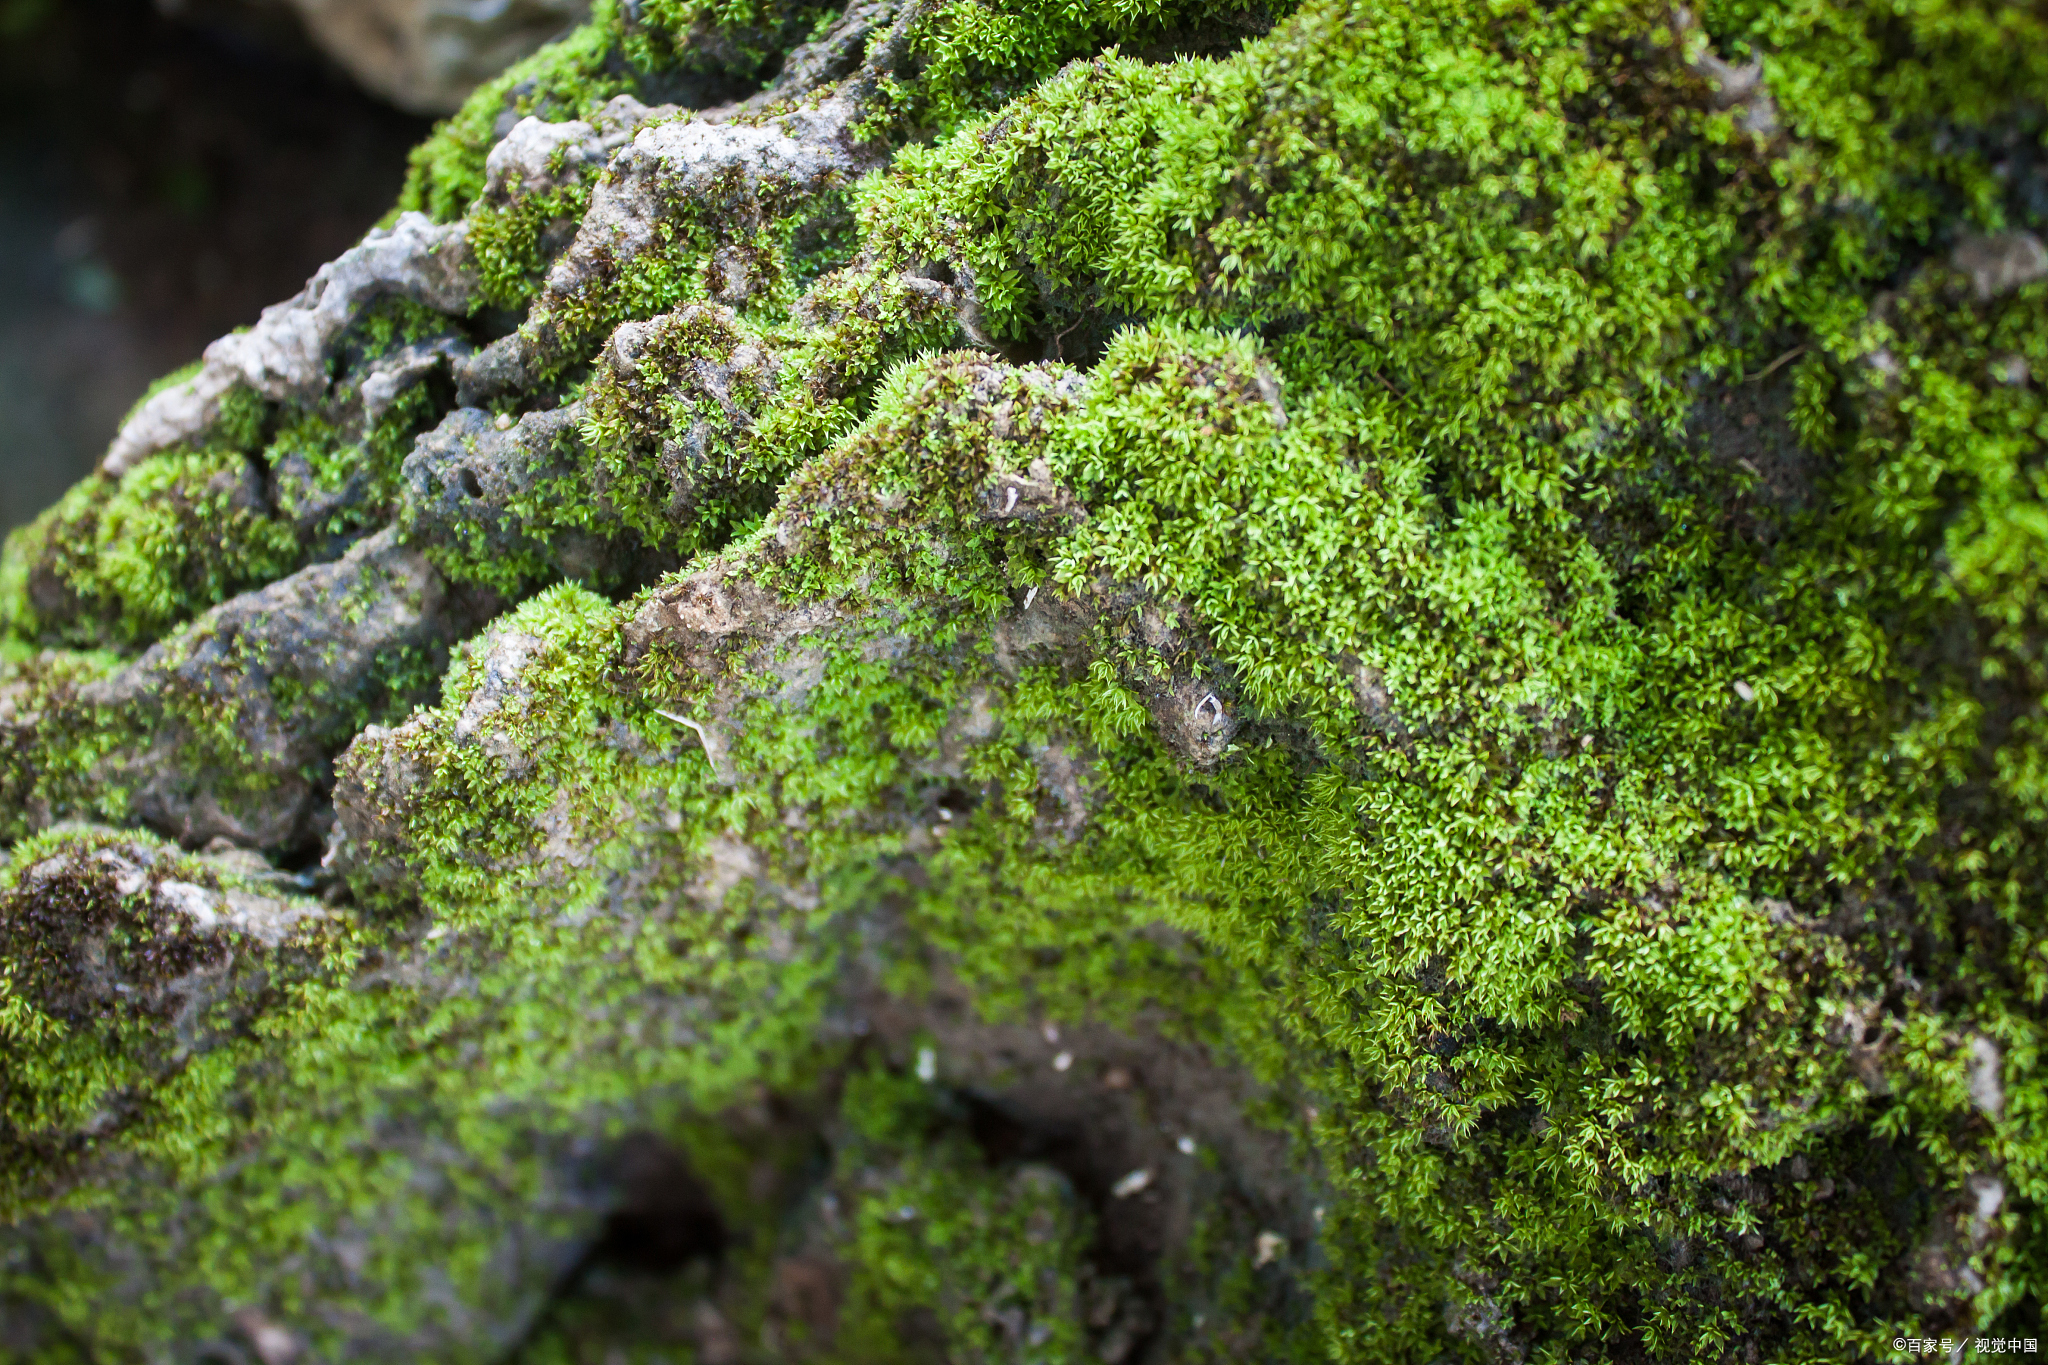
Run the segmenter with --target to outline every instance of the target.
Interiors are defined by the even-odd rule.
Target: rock
[[[475,87],[581,21],[589,13],[589,0],[285,0],[298,14],[311,38],[365,88],[410,112],[428,114],[452,113]]]
[[[102,474],[118,478],[155,451],[204,436],[219,419],[221,399],[238,384],[272,400],[314,401],[325,395],[333,346],[367,306],[386,296],[408,299],[445,313],[467,313],[473,291],[463,225],[437,226],[418,214],[405,214],[393,229],[374,229],[361,244],[318,271],[297,297],[266,309],[254,328],[221,338],[208,347],[201,372],[152,396],[124,423],[101,463]]]
[[[540,535],[523,508],[576,494],[582,408],[576,407],[524,414],[503,428],[483,409],[457,408],[435,430],[421,437],[401,469],[406,491],[404,523],[408,537],[418,544],[441,547],[475,565],[492,565],[492,578],[511,588],[525,575],[551,568],[567,576],[590,582],[614,582],[631,566],[634,547],[604,505],[566,508],[561,524]]]
[[[2003,1056],[1997,1044],[1990,1039],[1980,1035],[1971,1039],[1969,1061],[1969,1089],[1973,1103],[1988,1117],[1995,1120],[2003,1115],[2005,1092],[2002,1076]]]
[[[1996,234],[1964,233],[1959,236],[1951,258],[1956,269],[1968,277],[1979,300],[1987,301],[2048,276],[2048,247],[2032,232],[2012,231]]]
[[[112,676],[81,688],[73,711],[48,717],[45,726],[75,725],[78,713],[116,716],[122,729],[144,736],[138,744],[114,747],[97,761],[94,780],[125,787],[131,811],[148,824],[195,846],[219,836],[255,848],[288,849],[310,837],[326,761],[351,732],[352,716],[381,690],[379,659],[407,650],[430,657],[482,622],[494,603],[488,594],[451,587],[423,556],[385,532],[364,541],[337,562],[312,568],[224,605]],[[215,728],[224,716],[232,718],[226,736]]]
[[[2028,1131],[2048,846],[2043,811],[2035,361],[2048,350],[2025,148],[2029,29],[2001,28],[2000,60],[1848,6],[1825,44],[1769,5],[1743,33],[1613,11],[1310,3],[1287,13],[894,4],[716,13],[652,1],[611,6],[441,127],[416,158],[402,213],[136,411],[98,475],[0,553],[0,1347],[31,1359],[525,1362],[572,1359],[1818,1359],[1863,1351],[1909,1309],[1926,1331],[1978,1330],[1981,1305],[2024,1302],[2042,1149]],[[2012,228],[1971,237],[1945,185]]]

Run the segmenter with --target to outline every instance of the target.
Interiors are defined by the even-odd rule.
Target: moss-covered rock
[[[1962,4],[1491,5],[1042,6],[1027,0],[713,8],[636,0],[507,73],[426,142],[392,223],[137,409],[106,465],[0,557],[0,828],[1,1178],[0,1347],[27,1359],[926,1361],[1879,1360],[1898,1338],[2038,1338],[2048,1266],[2041,1048],[2048,940],[2048,596],[2048,195],[2040,146],[2048,28],[2026,10]],[[245,943],[218,907],[291,876],[292,932]]]

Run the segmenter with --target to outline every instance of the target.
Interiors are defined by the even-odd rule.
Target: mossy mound
[[[11,542],[0,565],[0,834],[17,841],[0,877],[0,1302],[23,1360],[1018,1361],[1831,1361],[1904,1355],[1894,1339],[2038,1338],[2048,1286],[2048,1094],[2036,1064],[2048,1015],[2048,153],[2048,24],[2023,9],[1962,4],[1491,5],[1043,6],[1024,0],[715,7],[621,2],[483,91],[423,146],[393,223],[138,408],[100,475]],[[263,876],[299,878],[255,947],[218,910]]]

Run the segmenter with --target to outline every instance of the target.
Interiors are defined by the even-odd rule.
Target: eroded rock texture
[[[1759,1361],[1882,1358],[1894,1339],[2040,1334],[2045,929],[2048,273],[2038,111],[2048,28],[2022,10],[1412,6],[1057,6],[998,0],[722,8],[633,0],[488,85],[422,147],[391,222],[139,405],[96,476],[7,543],[0,582],[0,1350],[26,1361]]]

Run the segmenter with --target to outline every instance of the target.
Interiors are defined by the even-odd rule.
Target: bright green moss
[[[8,613],[13,631],[33,638],[134,647],[242,589],[275,579],[296,564],[299,543],[290,525],[269,515],[262,502],[262,478],[242,452],[226,444],[197,451],[173,451],[145,462],[120,480],[89,478],[28,527],[10,536],[8,557],[24,567],[11,570]]]
[[[479,292],[486,305],[501,308],[517,308],[527,303],[539,287],[549,262],[542,244],[549,231],[580,220],[589,201],[591,186],[579,183],[542,194],[524,196],[502,208],[480,205],[471,210],[469,242],[478,264]]]
[[[1294,10],[1291,5],[1249,7],[1209,0],[1181,5],[1157,0],[1104,4],[990,3],[986,0],[949,0],[923,8],[912,22],[909,38],[915,62],[915,79],[896,83],[872,121],[870,135],[889,131],[893,142],[908,133],[944,138],[973,117],[1017,99],[1069,61],[1116,44],[1161,56],[1226,51]]]

